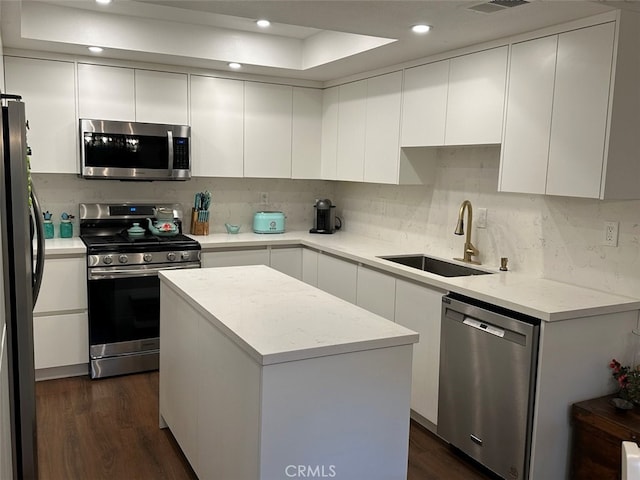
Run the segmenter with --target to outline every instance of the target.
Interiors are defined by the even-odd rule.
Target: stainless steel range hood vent
[[[491,1],[475,5],[468,8],[470,10],[477,12],[489,14],[494,13],[510,8],[530,3],[525,0],[493,0]]]

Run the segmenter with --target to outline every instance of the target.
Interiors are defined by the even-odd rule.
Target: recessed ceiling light
[[[234,69],[239,69],[243,66],[239,63],[235,62],[231,62],[227,65],[231,68]]]
[[[259,27],[264,28],[269,27],[271,24],[269,20],[264,19],[260,19],[256,21],[256,23]]]
[[[98,46],[89,46],[88,49],[93,53],[99,53],[103,52],[103,48],[102,48]]]
[[[96,3],[105,5],[111,3],[112,0],[95,0],[96,2]]]
[[[431,27],[431,26],[423,24],[413,25],[412,30],[413,32],[421,34],[422,33],[426,33],[430,31]]]

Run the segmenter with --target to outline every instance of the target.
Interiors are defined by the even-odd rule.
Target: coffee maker
[[[340,218],[335,216],[335,205],[332,204],[330,199],[316,199],[314,207],[315,211],[314,220],[314,225],[310,232],[311,233],[331,234],[340,228],[342,223]]]

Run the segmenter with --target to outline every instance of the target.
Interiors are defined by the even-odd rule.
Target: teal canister
[[[65,212],[61,215],[60,232],[60,238],[71,238],[73,235],[73,224],[70,222],[73,217]]]
[[[44,221],[43,220],[44,233],[44,238],[46,239],[50,239],[54,238],[54,226],[51,219],[52,215],[50,212],[47,211],[43,213]]]
[[[43,224],[44,228],[44,238],[46,239],[50,239],[54,238],[54,226],[51,220],[44,220]]]

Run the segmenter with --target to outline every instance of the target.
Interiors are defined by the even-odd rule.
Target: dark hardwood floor
[[[160,430],[158,426],[158,372],[147,373],[92,381],[86,376],[40,382],[36,383],[39,469],[40,480],[126,480],[197,479],[168,429]],[[434,435],[412,421],[410,435],[408,480],[482,480],[491,478],[472,463],[459,455]],[[240,479],[211,479],[216,480],[244,480]]]

